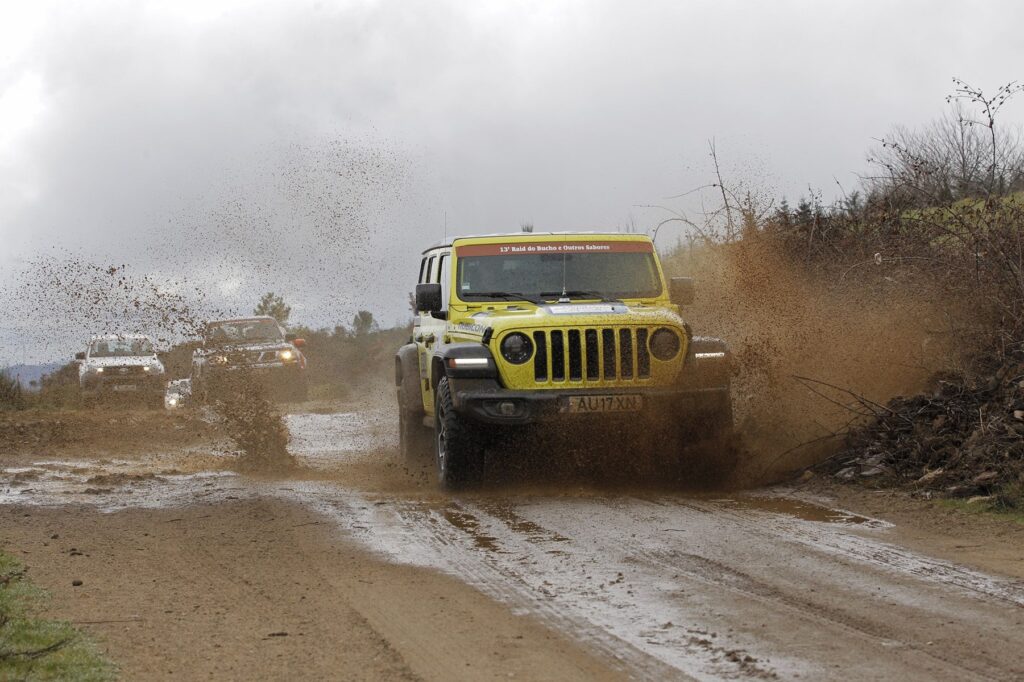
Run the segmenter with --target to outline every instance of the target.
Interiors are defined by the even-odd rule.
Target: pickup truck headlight
[[[500,349],[502,356],[509,362],[513,364],[522,364],[528,361],[532,357],[534,349],[533,344],[529,337],[519,332],[515,332],[506,336],[501,342]]]
[[[671,360],[679,353],[681,346],[679,335],[675,332],[667,328],[659,328],[651,335],[649,343],[650,349],[655,358],[663,362]]]
[[[280,360],[288,362],[294,360],[296,357],[296,352],[290,349],[284,349],[279,351],[278,352],[278,357]]]

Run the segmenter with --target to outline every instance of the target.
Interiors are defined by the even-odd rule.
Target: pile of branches
[[[985,497],[1005,507],[1024,508],[1024,353],[1019,352],[991,361],[986,371],[978,373],[974,379],[949,374],[935,377],[930,391],[908,398],[896,398],[884,406],[871,404],[874,416],[869,422],[850,431],[840,453],[818,466],[843,481],[866,480],[879,485],[899,487],[950,497]]]

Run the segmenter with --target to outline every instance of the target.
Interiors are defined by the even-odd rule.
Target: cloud
[[[218,298],[218,306],[245,312],[265,289],[285,294],[310,324],[333,325],[365,307],[387,322],[404,316],[419,250],[445,233],[515,230],[526,219],[539,229],[616,229],[632,221],[647,230],[665,216],[647,208],[707,180],[706,140],[714,136],[728,172],[794,199],[812,186],[835,192],[834,176],[852,186],[870,142],[896,123],[914,125],[940,114],[952,74],[986,87],[1009,79],[1024,50],[1015,34],[1024,10],[1011,1],[966,8],[961,3],[822,3],[412,2],[345,2],[112,2],[73,6],[59,2],[19,11],[24,33],[0,28],[0,38],[12,37],[12,58],[0,63],[0,119],[19,122],[1,137],[0,186],[0,287],[9,292],[27,260],[58,252],[96,264],[127,264],[138,271],[181,280]],[[22,337],[7,320],[3,338]],[[988,27],[984,32],[963,30],[968,21]],[[1007,120],[1021,120],[1016,103]]]

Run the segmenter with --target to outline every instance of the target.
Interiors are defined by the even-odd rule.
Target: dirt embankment
[[[488,598],[463,583],[428,570],[385,563],[345,542],[322,518],[294,505],[265,498],[164,510],[133,509],[106,515],[85,507],[48,508],[0,506],[0,542],[26,565],[34,581],[54,594],[51,617],[67,619],[92,632],[126,679],[240,679],[483,680],[487,679],[586,680],[625,679],[612,662],[599,659],[564,637]]]
[[[224,440],[224,433],[213,420],[205,419],[198,413],[190,411],[168,412],[161,410],[110,408],[91,410],[36,410],[0,412],[0,451],[6,459],[21,456],[60,456],[66,454],[87,453],[91,457],[116,456],[165,449],[214,444]]]

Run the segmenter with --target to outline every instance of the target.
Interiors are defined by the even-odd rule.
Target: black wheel
[[[437,387],[435,397],[435,426],[434,433],[436,462],[439,481],[442,486],[448,488],[457,488],[476,481],[483,475],[484,449],[479,431],[453,409],[450,388],[447,377],[443,377]]]
[[[683,429],[682,440],[685,446],[680,453],[683,481],[712,486],[720,485],[728,480],[735,470],[738,460],[738,453],[733,430],[733,416],[730,396],[726,394],[718,404],[696,415],[694,422]]]
[[[422,465],[427,459],[432,447],[431,430],[423,424],[424,413],[418,368],[406,365],[400,368],[400,383],[397,393],[397,398],[399,413],[399,430],[400,450],[403,458],[408,464]]]

